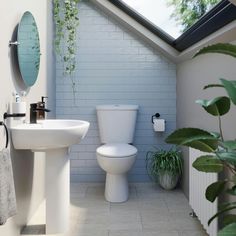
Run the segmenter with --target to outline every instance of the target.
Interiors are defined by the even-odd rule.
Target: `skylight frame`
[[[209,11],[187,30],[176,39],[175,39],[166,32],[159,27],[154,24],[132,8],[127,4],[122,1],[118,0],[107,0],[123,11],[157,36],[173,47],[178,51],[181,52],[213,33],[236,19],[236,6],[228,0],[224,0],[220,2]]]

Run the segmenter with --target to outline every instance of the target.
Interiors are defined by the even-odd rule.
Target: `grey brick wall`
[[[62,63],[58,60],[56,64],[56,112],[57,118],[76,119],[88,120],[91,124],[89,131],[85,139],[78,145],[73,146],[71,150],[71,180],[80,182],[103,181],[105,176],[103,171],[99,167],[96,160],[96,148],[100,145],[96,115],[95,106],[101,104],[138,104],[140,108],[138,115],[134,144],[139,150],[136,162],[129,176],[130,181],[149,181],[145,167],[145,158],[146,152],[154,146],[164,148],[168,148],[164,141],[164,137],[176,127],[176,66],[138,36],[127,29],[121,24],[110,16],[107,15],[87,0],[79,4],[80,12],[80,25],[78,31],[79,35],[78,42],[77,67],[75,75],[73,77],[76,83],[75,89],[76,93],[73,95],[70,78],[63,78],[62,71]],[[155,133],[152,128],[151,116],[157,112],[160,113],[162,117],[166,119],[166,123],[167,129],[165,133]]]

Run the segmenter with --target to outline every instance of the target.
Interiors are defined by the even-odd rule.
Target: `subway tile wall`
[[[138,114],[134,144],[138,149],[138,155],[134,166],[129,174],[129,181],[140,182],[149,181],[145,165],[146,152],[153,149],[153,145],[160,148],[169,148],[164,139],[176,126],[176,66],[163,55],[153,48],[139,36],[129,30],[123,25],[112,17],[98,8],[92,3],[88,1],[82,1],[79,5],[79,12],[80,24],[78,30],[78,39],[77,64],[76,71],[72,78],[75,82],[74,93],[72,87],[71,78],[63,76],[63,64],[59,58],[57,58],[56,65],[56,114],[57,118],[74,119],[80,119],[89,121],[91,125],[87,135],[81,143],[72,147],[70,155],[71,163],[71,182],[99,182],[104,181],[105,175],[98,165],[96,158],[96,148],[100,146],[98,128],[95,109],[96,105],[105,104],[136,104],[140,106]],[[151,116],[157,112],[160,112],[162,118],[166,119],[166,132],[162,133],[155,133],[152,127]]]

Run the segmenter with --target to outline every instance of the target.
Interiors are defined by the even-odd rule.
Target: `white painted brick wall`
[[[151,149],[153,145],[163,148],[168,148],[164,141],[165,136],[175,128],[176,124],[176,70],[175,65],[154,49],[138,36],[128,30],[118,22],[87,1],[80,3],[80,20],[78,44],[77,67],[74,79],[76,82],[76,92],[74,100],[70,78],[63,78],[62,71],[62,63],[58,60],[56,64],[57,73],[56,84],[56,110],[57,118],[77,119],[88,120],[91,124],[90,129],[85,139],[78,145],[73,146],[71,150],[71,180],[83,182],[96,181],[104,181],[104,173],[97,164],[95,150],[100,144],[96,117],[95,106],[101,104],[138,104],[140,108],[138,115],[134,144],[139,150],[136,162],[129,175],[130,181],[145,181],[149,180],[146,173],[145,166],[145,160],[146,152]],[[151,116],[158,111],[167,121],[167,130],[164,134],[154,133],[151,122]]]

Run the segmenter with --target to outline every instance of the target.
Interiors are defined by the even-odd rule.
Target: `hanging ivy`
[[[55,37],[54,41],[55,51],[62,59],[64,66],[64,75],[70,75],[70,78],[76,67],[76,52],[77,28],[79,24],[78,11],[78,4],[80,0],[53,0],[53,10],[55,29]],[[74,81],[72,85],[74,86]]]

